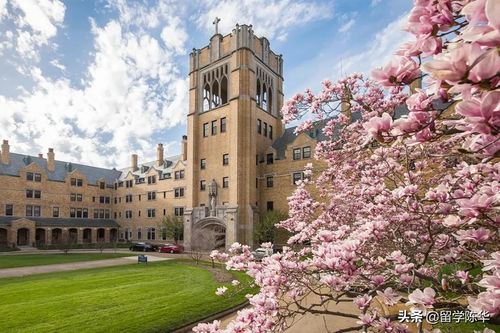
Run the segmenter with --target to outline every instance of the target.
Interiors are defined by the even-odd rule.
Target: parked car
[[[184,249],[182,245],[176,244],[164,244],[164,245],[160,247],[159,252],[162,253],[180,253],[184,251]]]
[[[252,254],[255,259],[255,260],[260,261],[264,258],[272,255],[273,253],[273,249],[269,248],[257,248],[256,250],[252,252]]]
[[[158,250],[158,246],[154,245],[155,244],[150,244],[142,242],[138,243],[136,243],[130,246],[128,250],[135,251],[150,252],[154,252]]]

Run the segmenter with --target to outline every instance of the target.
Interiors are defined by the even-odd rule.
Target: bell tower
[[[276,138],[282,135],[283,127],[279,114],[283,101],[283,58],[270,49],[269,41],[264,37],[255,36],[251,25],[236,25],[230,34],[223,36],[218,31],[219,18],[214,20],[215,34],[211,37],[208,45],[200,49],[193,49],[190,55],[188,132],[187,149],[187,206],[184,217],[185,233],[185,247],[190,248],[194,231],[210,224],[209,220],[221,227],[225,227],[225,247],[237,242],[252,245],[254,223],[258,222],[258,209],[259,193],[256,185],[257,167],[260,158]]]

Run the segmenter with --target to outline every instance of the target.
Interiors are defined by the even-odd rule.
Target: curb
[[[215,320],[219,319],[244,308],[249,305],[249,301],[248,300],[234,307],[220,312],[201,319],[195,322],[182,327],[175,330],[171,331],[171,333],[182,333],[191,332],[193,328],[201,322],[211,322]]]

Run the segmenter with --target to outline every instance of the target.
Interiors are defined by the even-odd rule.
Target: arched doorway
[[[41,228],[37,228],[36,231],[36,235],[35,233],[36,238],[35,239],[38,246],[47,244],[46,243],[46,230]]]
[[[29,229],[25,228],[20,228],[22,229],[18,229],[17,234],[17,245],[20,246],[25,246],[29,245]]]
[[[7,246],[8,244],[7,229],[1,228],[0,229],[0,246]]]
[[[110,242],[113,243],[117,241],[118,239],[118,230],[116,228],[112,228],[111,230],[110,228]]]
[[[83,243],[91,243],[92,239],[92,230],[89,228],[87,228],[83,230],[83,235],[82,240],[83,238]]]
[[[68,239],[71,244],[76,244],[78,240],[78,229],[74,228],[70,228],[68,234]]]
[[[63,240],[62,233],[62,229],[58,228],[54,228],[56,229],[52,229],[52,231],[51,244],[55,245],[57,244],[61,244]]]
[[[192,234],[191,241],[191,247],[203,251],[209,251],[217,249],[225,249],[226,243],[226,227],[223,221],[217,218],[212,217],[210,218],[202,219],[196,223]]]
[[[105,240],[105,230],[104,228],[101,228],[97,229],[97,242],[99,243],[103,243]]]

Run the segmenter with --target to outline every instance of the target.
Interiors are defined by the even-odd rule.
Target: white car
[[[264,258],[272,255],[273,254],[273,250],[270,248],[257,248],[256,250],[252,252],[253,257],[258,261],[260,261]]]

